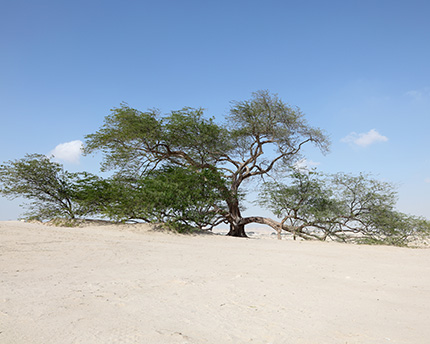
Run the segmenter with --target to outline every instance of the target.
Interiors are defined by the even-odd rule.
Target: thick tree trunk
[[[245,230],[245,225],[241,224],[240,225],[230,224],[230,229],[228,233],[227,234],[228,236],[241,237],[247,237]]]
[[[241,237],[247,237],[245,230],[245,225],[242,221],[242,217],[240,212],[238,200],[237,202],[236,198],[233,202],[229,203],[229,211],[230,229],[228,233],[227,234],[228,236]]]

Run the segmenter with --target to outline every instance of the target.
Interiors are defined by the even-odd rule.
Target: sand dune
[[[377,343],[430,343],[430,250],[374,246],[358,246],[332,243],[280,241],[264,236],[250,239],[230,238],[218,235],[185,236],[153,231],[146,225],[126,226],[92,226],[81,228],[60,228],[12,221],[0,223],[0,343],[30,343],[51,344],[84,343]]]

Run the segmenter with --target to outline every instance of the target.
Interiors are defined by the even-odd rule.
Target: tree
[[[397,199],[393,184],[378,181],[365,174],[354,176],[342,173],[326,175],[312,171],[306,171],[294,169],[290,173],[288,183],[276,182],[269,182],[265,183],[261,193],[260,203],[273,211],[278,217],[282,218],[281,229],[306,239],[332,240],[399,245],[405,245],[410,241],[422,235],[429,233],[430,223],[424,219],[400,213],[394,209]]]
[[[325,153],[328,149],[328,139],[321,130],[308,125],[301,110],[289,106],[267,91],[259,91],[252,94],[252,98],[248,101],[233,102],[225,125],[216,124],[213,118],[204,119],[202,109],[185,108],[163,116],[156,110],[141,112],[124,104],[112,110],[110,115],[106,116],[103,126],[95,133],[86,136],[85,153],[89,154],[100,149],[104,154],[103,169],[116,169],[119,176],[138,177],[167,164],[199,171],[205,169],[224,177],[225,183],[217,185],[225,205],[224,209],[214,204],[217,213],[230,227],[229,236],[246,236],[245,225],[253,222],[266,224],[278,229],[279,223],[271,219],[259,216],[248,217],[244,218],[241,213],[240,200],[241,187],[245,181],[268,175],[273,169],[292,165],[299,157],[304,144],[313,143]]]
[[[79,179],[89,177],[89,173],[70,173],[64,170],[61,165],[40,154],[28,154],[23,158],[0,165],[0,193],[3,195],[12,199],[19,197],[23,197],[32,201],[28,206],[29,210],[25,215],[29,218],[35,218],[40,220],[49,219],[55,217],[64,217],[72,219],[83,214],[82,210],[76,202],[75,195],[74,186]]]

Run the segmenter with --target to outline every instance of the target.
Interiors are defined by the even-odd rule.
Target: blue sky
[[[430,218],[430,46],[430,1],[401,1],[305,1],[165,1],[94,1],[42,1],[0,0],[0,162],[21,158],[27,153],[49,153],[55,150],[67,170],[98,172],[99,157],[80,157],[76,149],[85,136],[99,128],[110,109],[124,101],[137,109],[159,108],[163,113],[186,106],[206,108],[208,116],[214,116],[221,121],[230,108],[230,101],[249,99],[253,90],[268,89],[289,104],[300,107],[311,125],[322,127],[330,135],[332,142],[331,153],[325,157],[312,148],[306,150],[308,163],[325,172],[371,172],[381,179],[395,183],[399,188],[398,210]],[[0,198],[0,220],[16,219],[22,212],[18,202]],[[259,212],[259,208],[251,207],[250,211]]]

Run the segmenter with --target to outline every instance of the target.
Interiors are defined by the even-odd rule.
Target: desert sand
[[[378,246],[359,246],[347,244],[278,240],[266,235],[254,235],[248,239],[227,237],[220,235],[180,235],[157,231],[146,225],[100,226],[93,225],[81,228],[50,227],[43,225],[10,221],[0,223],[0,344],[61,343],[291,343],[430,343],[430,249],[413,249]]]

